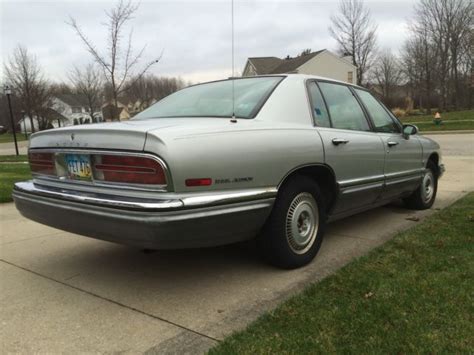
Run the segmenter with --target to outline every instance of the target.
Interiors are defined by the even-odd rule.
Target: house
[[[102,113],[99,107],[94,110],[93,115],[94,120],[91,119],[89,104],[85,95],[77,94],[61,94],[54,96],[50,107],[67,119],[64,123],[64,126],[68,126],[73,125],[103,121]]]
[[[62,127],[68,125],[69,119],[59,113],[52,108],[48,107],[43,110],[42,115],[40,120],[37,116],[34,116],[32,120],[26,115],[22,118],[17,123],[20,128],[20,131],[24,134],[32,132],[31,123],[33,120],[34,130],[36,132],[40,130],[40,126],[49,128],[53,128]],[[44,124],[39,125],[41,121]]]
[[[34,131],[38,131],[40,126],[44,129],[46,125],[50,128],[55,128],[74,125],[92,123],[89,107],[86,96],[79,94],[59,94],[51,98],[49,106],[43,109],[39,118],[35,116],[33,118]],[[26,115],[24,118],[20,119],[18,123],[22,132],[31,133],[31,119]],[[98,107],[93,113],[94,122],[103,122],[102,113]]]
[[[121,102],[117,102],[117,107],[115,107],[115,104],[111,101],[109,101],[102,106],[102,116],[104,120],[104,121],[109,122],[115,120],[123,121],[126,120],[130,119],[131,116],[126,105],[122,104]]]
[[[281,74],[294,73],[314,75],[326,77],[350,83],[357,83],[357,75],[356,66],[353,65],[348,57],[341,57],[326,49],[318,51],[306,53],[292,58],[289,56],[283,59],[275,57],[252,57],[248,58],[242,76],[250,76],[272,74]]]

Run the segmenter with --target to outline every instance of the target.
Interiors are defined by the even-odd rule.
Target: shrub
[[[402,118],[406,116],[406,111],[402,109],[397,107],[392,110],[392,113],[398,118]]]

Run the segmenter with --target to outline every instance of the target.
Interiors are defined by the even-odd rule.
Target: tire
[[[421,185],[408,197],[403,200],[406,206],[411,209],[422,210],[431,208],[434,202],[436,197],[438,184],[438,180],[436,172],[436,167],[433,162],[429,161],[427,165],[426,171],[423,177]]]
[[[313,260],[320,248],[323,238],[326,222],[326,206],[318,185],[310,178],[303,176],[295,176],[281,187],[272,211],[262,231],[257,240],[259,251],[267,262],[276,267],[287,269],[294,269],[305,265]]]

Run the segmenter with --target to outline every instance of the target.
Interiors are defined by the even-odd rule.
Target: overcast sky
[[[147,44],[143,63],[164,52],[161,62],[150,70],[157,75],[170,76],[179,76],[186,80],[198,82],[231,76],[231,0],[198,1],[180,1],[142,0],[133,22],[134,45],[137,49]],[[112,7],[115,1],[82,1],[78,0],[46,1],[22,0],[0,0],[0,55],[2,62],[10,56],[15,46],[21,44],[36,56],[47,77],[55,81],[67,80],[67,74],[73,65],[85,65],[92,60],[80,40],[66,23],[69,16],[76,18],[86,34],[98,48],[105,48],[106,43],[105,18],[104,10]],[[271,0],[251,1],[235,0],[234,6],[235,22],[235,65],[238,72],[242,71],[248,56],[295,56],[304,48],[336,50],[336,44],[329,34],[330,16],[337,11],[337,1],[279,1]],[[412,15],[414,0],[382,1],[366,1],[378,26],[378,46],[398,52],[407,34],[406,24]]]

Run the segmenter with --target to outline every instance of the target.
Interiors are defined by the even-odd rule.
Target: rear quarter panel
[[[171,173],[175,192],[220,190],[259,187],[275,187],[280,183],[287,173],[299,166],[324,162],[324,154],[321,140],[316,130],[309,125],[275,125],[271,128],[266,127],[258,128],[261,123],[257,120],[241,120],[234,124],[241,127],[204,134],[192,134],[160,139],[149,133],[145,145],[145,152],[158,153],[166,162]],[[213,178],[213,185],[204,187],[186,187],[185,180],[190,178]]]

